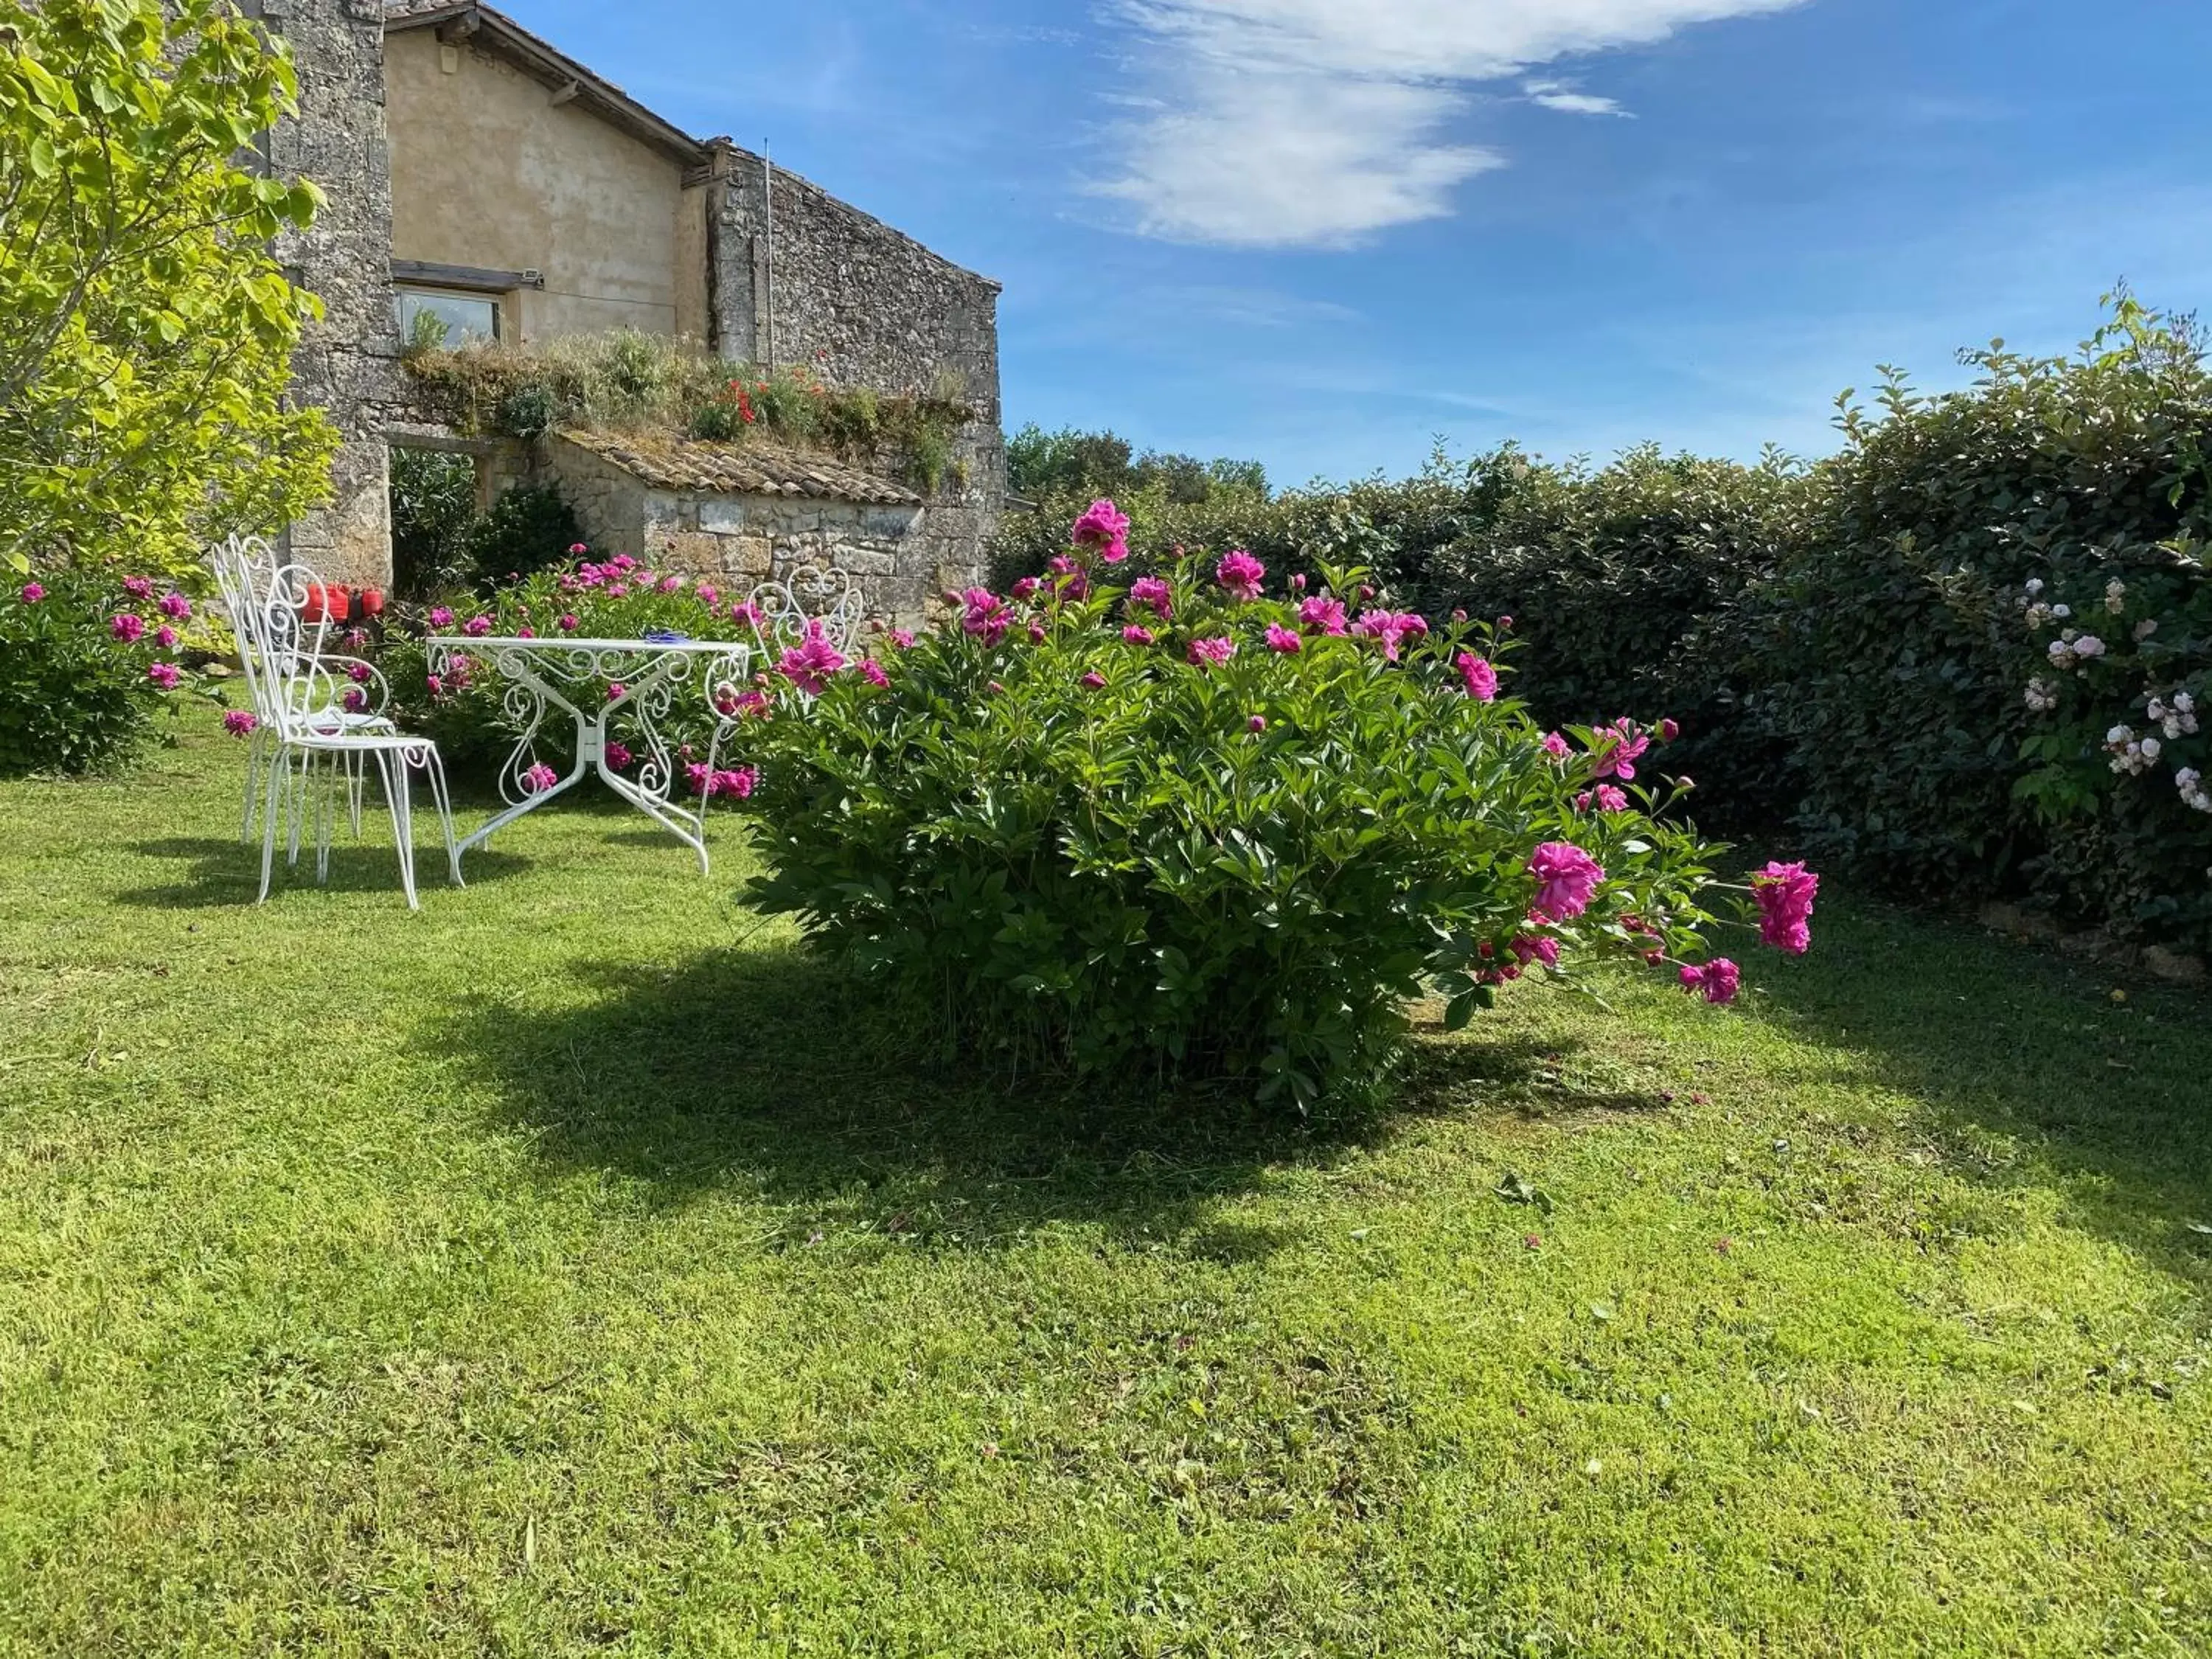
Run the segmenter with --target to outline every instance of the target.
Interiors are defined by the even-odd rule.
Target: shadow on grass
[[[1870,902],[1853,899],[1826,908],[1814,952],[1760,977],[1764,1000],[1778,1017],[1814,1041],[1863,1055],[1883,1085],[1921,1102],[1921,1123],[1955,1171],[1997,1190],[2057,1183],[2073,1221],[2197,1284],[2212,1285],[2212,1239],[2191,1225],[2212,1225],[2212,1000],[2198,991],[2117,982],[2113,971],[2074,963],[2044,950],[2007,943],[1975,927],[1930,919]]]
[[[904,1041],[850,982],[794,947],[709,952],[665,971],[603,962],[577,970],[597,995],[583,1006],[546,1017],[483,1001],[459,1006],[424,1040],[469,1056],[502,1084],[505,1111],[535,1132],[539,1153],[555,1170],[603,1170],[645,1184],[652,1203],[675,1206],[711,1190],[735,1190],[785,1208],[787,1243],[805,1244],[816,1227],[858,1228],[982,1247],[1063,1220],[1100,1224],[1118,1238],[1169,1240],[1224,1262],[1263,1257],[1285,1241],[1272,1229],[1224,1225],[1209,1218],[1215,1200],[1255,1187],[1271,1165],[1332,1162],[1354,1149],[1381,1145],[1411,1117],[1466,1109],[1465,1085],[1477,1076],[1505,1088],[1545,1063],[1536,1047],[1457,1045],[1468,1056],[1401,1094],[1390,1109],[1310,1121],[1237,1097],[1016,1082],[917,1065],[927,1040]]]
[[[118,902],[138,908],[161,909],[212,908],[254,904],[260,890],[261,844],[218,837],[169,837],[135,842],[130,850],[142,856],[190,864],[192,872],[177,882],[126,890],[115,895]],[[334,833],[327,879],[319,885],[325,891],[402,891],[397,852],[389,842],[356,843]],[[463,877],[471,888],[512,878],[531,866],[528,858],[478,848],[463,856]],[[270,890],[272,902],[289,889],[317,889],[313,848],[303,843],[298,865],[288,866],[280,844]],[[427,891],[448,884],[443,844],[417,837],[415,857],[417,888]]]

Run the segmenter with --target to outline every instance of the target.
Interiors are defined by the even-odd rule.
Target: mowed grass
[[[182,742],[122,781],[0,787],[0,1651],[25,1654],[2198,1654],[2212,1650],[2211,1003],[1838,896],[1803,962],[1747,949],[1745,1004],[1714,1011],[1651,979],[1608,979],[1604,1003],[1522,985],[1462,1040],[1428,1036],[1395,1110],[1316,1127],[1189,1101],[1141,1110],[917,1069],[856,997],[733,903],[743,836],[726,827],[713,878],[641,818],[586,803],[526,820],[453,891],[425,860],[424,911],[406,913],[379,836],[257,909],[234,815],[243,754],[194,717]]]

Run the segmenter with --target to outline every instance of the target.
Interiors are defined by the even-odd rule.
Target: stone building
[[[472,335],[520,343],[627,326],[682,338],[736,364],[806,364],[831,385],[951,396],[974,411],[956,441],[945,485],[927,495],[848,467],[766,448],[740,462],[548,439],[529,457],[483,453],[489,477],[530,473],[559,481],[595,538],[612,550],[638,538],[683,538],[678,560],[760,562],[759,535],[769,535],[775,562],[823,552],[854,561],[902,611],[977,564],[1005,493],[995,322],[998,288],[810,183],[723,138],[695,139],[497,11],[471,0],[261,0],[257,10],[290,45],[301,82],[301,115],[269,140],[271,165],[317,180],[328,203],[312,231],[288,240],[279,255],[328,312],[300,354],[296,395],[329,407],[345,434],[331,507],[294,527],[294,545],[332,573],[361,580],[389,578],[388,450],[394,444],[489,453],[492,443],[451,430],[415,393],[399,362],[404,328],[428,310],[453,337]],[[629,468],[635,487],[610,485],[605,474]]]

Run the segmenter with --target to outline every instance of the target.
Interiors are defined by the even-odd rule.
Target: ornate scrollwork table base
[[[680,696],[693,708],[706,702],[699,689],[724,680],[742,684],[752,659],[750,647],[726,641],[655,641],[497,636],[432,635],[427,641],[429,672],[449,681],[458,674],[494,673],[506,684],[501,702],[520,735],[500,771],[502,810],[459,844],[462,854],[487,842],[496,832],[572,787],[589,773],[696,851],[704,874],[708,869],[702,796],[696,809],[684,802],[684,770],[659,730]],[[574,727],[574,763],[567,774],[547,781],[535,758],[535,740],[550,714],[568,715]],[[608,762],[610,744],[629,750],[633,765],[629,775]],[[634,744],[611,736],[610,726],[619,720]],[[619,697],[605,695],[611,684],[623,689]]]

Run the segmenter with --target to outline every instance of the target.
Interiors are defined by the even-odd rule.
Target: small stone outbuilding
[[[807,565],[849,572],[872,616],[918,625],[932,597],[968,581],[971,558],[964,532],[938,530],[926,497],[902,484],[825,458],[751,440],[741,445],[642,438],[637,435],[569,431],[547,440],[535,456],[540,476],[556,483],[575,510],[598,553],[626,552],[659,568],[714,580],[732,592]]]

